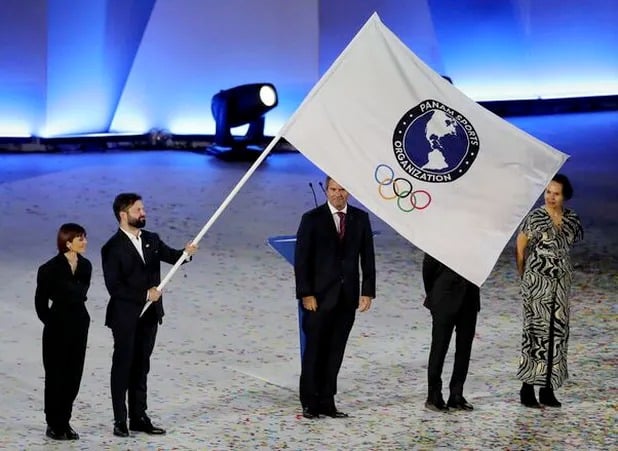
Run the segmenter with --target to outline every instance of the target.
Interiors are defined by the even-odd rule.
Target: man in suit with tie
[[[422,272],[426,296],[424,306],[430,309],[432,317],[432,336],[428,367],[428,397],[424,406],[432,411],[465,410],[473,410],[473,406],[463,397],[463,387],[467,376],[478,311],[480,310],[480,295],[479,288],[428,254],[424,255]],[[444,402],[442,395],[442,383],[441,374],[453,331],[454,329],[456,334],[454,366],[449,386],[450,392],[448,403]]]
[[[102,264],[105,284],[110,296],[106,312],[105,324],[112,329],[114,341],[111,374],[111,389],[114,417],[114,436],[129,437],[129,429],[154,434],[164,434],[165,430],[154,426],[146,414],[147,404],[147,377],[150,366],[150,358],[155,342],[158,327],[164,314],[161,292],[156,289],[160,282],[160,261],[173,264],[183,255],[183,250],[169,248],[157,234],[144,230],[146,215],[141,196],[134,193],[121,193],[114,199],[113,210],[120,228],[102,248]],[[197,247],[188,243],[184,250],[190,256],[196,252]],[[139,317],[147,301],[153,304]],[[130,422],[127,429],[127,409],[126,402],[128,390],[128,415]]]
[[[327,176],[326,181],[327,203],[306,212],[302,217],[297,234],[294,265],[297,297],[303,308],[302,325],[306,340],[302,361],[299,392],[304,418],[318,418],[321,414],[335,418],[343,418],[349,416],[336,408],[334,397],[337,392],[337,377],[342,361],[348,337],[354,323],[356,309],[363,313],[369,309],[375,294],[375,268],[373,238],[368,213],[347,204],[348,192],[334,180]],[[362,280],[359,274],[359,262],[362,273]]]

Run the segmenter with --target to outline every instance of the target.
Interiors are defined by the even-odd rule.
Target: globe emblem
[[[450,182],[462,176],[470,167],[477,155],[479,146],[478,137],[470,122],[456,111],[435,100],[428,100],[411,109],[399,122],[393,137],[393,144],[397,160],[401,167],[410,175],[420,180],[430,182]]]
[[[425,113],[415,119],[409,128],[405,138],[405,148],[409,158],[420,168],[428,172],[440,173],[449,172],[460,165],[466,154],[468,142],[466,132],[453,117],[440,110],[434,110]]]

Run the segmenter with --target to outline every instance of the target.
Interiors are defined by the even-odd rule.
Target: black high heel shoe
[[[523,405],[530,408],[539,408],[541,407],[539,403],[536,398],[533,385],[529,384],[523,383],[520,392],[520,400]]]
[[[546,406],[551,407],[561,407],[561,403],[556,399],[552,387],[541,387],[539,390],[539,399],[540,403]]]

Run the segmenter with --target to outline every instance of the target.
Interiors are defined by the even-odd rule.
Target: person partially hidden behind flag
[[[299,392],[304,417],[310,419],[324,415],[334,418],[344,418],[349,416],[338,410],[334,399],[337,392],[337,377],[341,366],[348,337],[354,323],[356,310],[363,312],[368,311],[375,296],[375,262],[372,230],[367,212],[347,204],[349,193],[334,180],[326,177],[326,194],[328,202],[305,213],[302,217],[297,234],[294,266],[297,298],[303,307],[302,326],[306,339],[302,360]],[[359,261],[362,274],[362,281],[359,274]]]
[[[434,411],[463,410],[473,410],[473,406],[463,397],[463,387],[467,376],[478,311],[480,310],[480,291],[478,287],[449,268],[428,254],[425,254],[422,269],[423,281],[426,294],[424,305],[432,312],[432,336],[428,367],[428,396],[425,404],[426,408]],[[442,382],[441,375],[453,330],[455,330],[456,336],[454,366],[449,386],[450,394],[447,404],[442,397]]]

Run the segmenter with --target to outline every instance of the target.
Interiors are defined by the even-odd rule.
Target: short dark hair
[[[325,189],[328,189],[329,185],[329,184],[331,181],[336,183],[339,184],[336,180],[329,175],[328,175],[326,176],[325,177],[325,186],[324,184]]]
[[[126,211],[136,202],[143,199],[140,195],[136,193],[119,193],[116,197],[113,203],[113,208],[114,214],[118,222],[120,222],[120,211]]]
[[[325,183],[324,185],[326,189],[328,189],[329,183],[332,179],[333,180],[331,176],[330,175],[326,175],[325,178]]]
[[[83,236],[84,237],[87,235],[85,229],[81,225],[74,223],[66,223],[61,225],[58,231],[57,238],[57,247],[59,252],[62,253],[68,252],[67,242],[71,242],[77,237]]]
[[[574,193],[572,185],[570,181],[566,175],[560,173],[555,175],[551,180],[558,183],[562,186],[562,194],[565,200],[568,200],[572,198]]]

